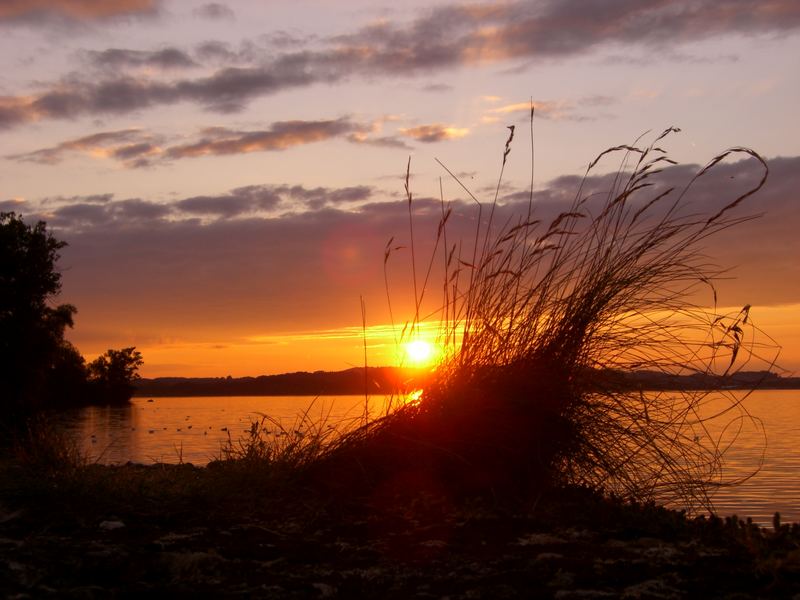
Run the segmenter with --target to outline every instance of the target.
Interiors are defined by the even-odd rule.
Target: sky
[[[288,0],[209,2],[186,0],[0,0],[0,209],[43,220],[68,246],[61,251],[62,292],[56,301],[77,305],[76,325],[67,336],[89,359],[109,349],[134,345],[144,354],[143,376],[244,376],[302,370],[338,370],[364,364],[363,327],[369,328],[368,364],[389,364],[396,357],[385,283],[397,323],[412,316],[405,176],[409,158],[418,248],[423,255],[435,237],[441,194],[468,223],[472,202],[437,159],[479,198],[492,201],[510,125],[518,127],[500,189],[500,204],[510,211],[526,198],[531,176],[530,102],[534,102],[534,205],[543,214],[554,214],[573,198],[588,163],[607,147],[651,139],[670,125],[682,129],[663,144],[677,163],[662,176],[679,184],[725,148],[751,147],[767,160],[771,174],[764,188],[737,210],[762,216],[705,242],[704,252],[728,271],[718,287],[720,305],[735,308],[751,303],[753,319],[784,348],[778,363],[790,372],[800,372],[800,123],[800,4],[794,0],[598,0],[466,2]],[[754,177],[755,161],[734,156],[697,196],[709,205],[736,194],[736,183]],[[404,248],[393,253],[384,279],[384,250],[389,241]],[[594,184],[619,164],[599,164]]]

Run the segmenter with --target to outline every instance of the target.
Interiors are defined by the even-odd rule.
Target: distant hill
[[[672,375],[657,372],[645,371],[622,373],[622,378],[629,385],[635,388],[650,390],[701,390],[724,389],[800,389],[800,377],[782,377],[778,374],[767,371],[745,371],[726,376],[721,376],[708,374]]]
[[[135,396],[206,396],[349,395],[365,394],[364,368],[353,368],[335,372],[318,371],[236,378],[191,378],[169,377],[139,380],[136,384]],[[680,376],[647,371],[611,373],[610,378],[619,387],[631,389],[654,390],[700,390],[723,389],[800,389],[800,377],[783,377],[767,371],[742,372],[726,377],[698,374]],[[367,393],[374,395],[402,393],[423,387],[428,374],[425,370],[405,369],[390,367],[368,367],[367,372]]]
[[[305,396],[365,394],[364,368],[352,368],[343,371],[333,372],[317,371],[235,378],[191,378],[169,377],[139,380],[136,384],[135,396],[254,396],[301,395]],[[367,392],[374,395],[402,393],[418,389],[425,380],[426,371],[388,367],[369,367],[366,376]]]

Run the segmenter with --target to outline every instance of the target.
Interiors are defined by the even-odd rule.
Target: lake
[[[76,436],[91,460],[107,464],[131,462],[149,464],[157,462],[172,463],[182,462],[204,465],[220,456],[222,448],[230,442],[235,443],[248,434],[252,423],[268,416],[280,425],[269,425],[274,434],[304,432],[317,423],[343,428],[361,421],[365,411],[365,397],[361,396],[266,396],[133,398],[130,406],[90,407],[65,412],[60,418],[69,432]],[[391,402],[403,401],[391,396],[374,396],[369,398],[368,414],[372,419],[385,413]]]
[[[265,415],[277,420],[287,432],[306,431],[311,423],[324,421],[326,426],[354,424],[364,415],[365,401],[363,396],[318,397],[294,396],[249,397],[182,397],[134,398],[128,407],[90,407],[66,413],[63,418],[66,429],[77,437],[91,459],[106,464],[133,462],[149,464],[156,462],[176,463],[182,461],[202,465],[220,456],[222,447],[230,441],[235,443],[249,432],[251,423]],[[800,390],[764,390],[754,392],[745,401],[746,410],[762,421],[766,435],[766,449],[763,434],[754,428],[745,428],[725,456],[723,476],[727,479],[748,476],[761,463],[761,469],[751,478],[738,485],[717,490],[712,499],[719,515],[751,516],[757,523],[769,525],[775,511],[780,511],[783,521],[800,521]],[[368,413],[374,417],[385,413],[391,397],[374,396],[369,399]]]

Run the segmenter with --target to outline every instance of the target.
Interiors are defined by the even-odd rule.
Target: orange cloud
[[[7,96],[0,96],[0,128],[11,126],[19,124],[38,120],[39,116],[33,105],[35,98],[22,96],[13,97]]]
[[[281,151],[293,147],[338,138],[343,138],[353,143],[392,147],[407,147],[403,141],[390,136],[376,137],[372,135],[378,128],[376,123],[359,123],[346,118],[328,120],[298,120],[274,122],[264,130],[239,131],[220,127],[208,127],[201,131],[201,138],[196,141],[162,148],[163,138],[143,130],[131,129],[103,132],[64,141],[54,146],[23,153],[4,156],[9,159],[50,165],[59,163],[73,153],[81,153],[97,159],[110,158],[121,162],[125,167],[134,168],[149,166],[160,160],[173,160],[213,155],[226,155],[268,151]],[[3,117],[3,106],[0,102],[0,124]],[[9,103],[9,110],[15,110],[15,106]]]
[[[65,141],[55,146],[41,149],[26,153],[6,156],[6,158],[26,162],[32,162],[51,165],[59,163],[69,154],[75,152],[82,153],[95,158],[113,158],[122,162],[128,167],[141,166],[140,161],[162,152],[154,137],[139,129],[133,128],[123,130],[102,132],[75,139]]]
[[[538,100],[533,102],[536,116],[544,119],[581,121],[597,119],[600,114],[588,115],[584,113],[585,109],[593,109],[610,106],[618,101],[614,98],[607,96],[596,95],[580,98],[574,101],[561,100],[555,101],[544,101]],[[481,119],[483,123],[496,123],[502,115],[516,114],[523,115],[527,118],[530,114],[531,108],[531,102],[520,102],[500,106],[489,110]],[[609,116],[605,114],[601,116]]]
[[[549,118],[557,120],[562,119],[569,115],[573,107],[570,103],[562,101],[536,101],[533,103],[536,114],[544,118]],[[531,109],[531,102],[522,102],[502,106],[489,110],[493,115],[517,113],[529,114]]]
[[[469,133],[469,129],[451,127],[440,124],[428,124],[410,128],[400,129],[400,133],[406,136],[421,142],[430,143],[465,137]]]
[[[165,156],[173,159],[211,155],[221,155],[284,150],[294,146],[317,142],[350,134],[363,132],[372,126],[363,126],[344,118],[333,120],[305,121],[299,120],[285,121],[273,123],[269,129],[261,131],[238,132],[220,128],[214,128],[206,130],[208,137],[198,142],[169,148]]]
[[[156,7],[156,2],[152,0],[4,0],[0,5],[0,20],[10,20],[37,16],[48,13],[62,15],[73,19],[86,20],[100,19],[118,16],[152,12]]]

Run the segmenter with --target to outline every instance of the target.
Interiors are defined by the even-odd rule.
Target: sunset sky
[[[144,353],[144,376],[238,376],[315,369],[337,370],[363,364],[361,296],[365,301],[371,364],[387,364],[393,355],[383,271],[384,246],[393,235],[397,246],[409,243],[403,176],[410,156],[421,251],[435,235],[441,175],[444,195],[468,221],[470,201],[434,160],[440,159],[480,198],[492,199],[509,124],[518,127],[500,195],[508,211],[527,196],[530,174],[529,101],[535,103],[535,206],[546,215],[568,204],[588,163],[602,150],[675,125],[683,130],[664,142],[672,158],[682,163],[663,175],[678,182],[729,146],[748,146],[769,160],[771,175],[766,187],[740,210],[765,216],[706,243],[704,252],[731,271],[718,287],[721,306],[753,305],[752,316],[783,348],[780,365],[800,372],[800,3],[795,0],[621,0],[500,2],[323,0],[197,2],[189,0],[0,0],[0,210],[43,219],[69,246],[62,251],[63,290],[58,300],[79,308],[69,339],[89,358],[109,348],[134,345]],[[753,176],[754,160],[726,162],[714,185],[699,191],[698,201],[735,197],[738,182]],[[390,260],[390,290],[398,320],[410,317],[409,253],[401,249]],[[617,161],[601,165],[598,176],[616,169]]]

